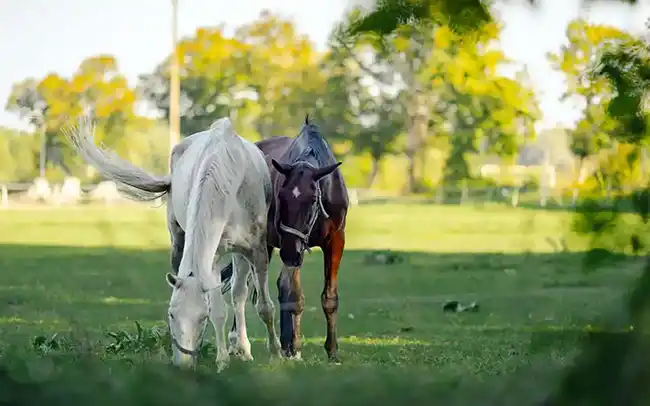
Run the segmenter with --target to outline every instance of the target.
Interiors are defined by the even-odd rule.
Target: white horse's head
[[[201,289],[199,279],[191,274],[183,278],[167,273],[166,280],[173,290],[170,300],[168,314],[168,322],[171,336],[173,356],[173,361],[176,366],[189,367],[194,366],[198,357],[203,336],[206,329],[210,311],[210,301],[209,294]]]

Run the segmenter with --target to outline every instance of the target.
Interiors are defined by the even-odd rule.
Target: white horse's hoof
[[[223,371],[228,365],[229,361],[229,359],[223,359],[217,358],[215,361],[216,366],[217,370],[218,373]]]
[[[241,352],[238,356],[240,360],[247,362],[255,360],[250,352],[246,353],[247,352]]]

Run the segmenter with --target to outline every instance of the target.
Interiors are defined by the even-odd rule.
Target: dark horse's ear
[[[291,169],[291,165],[283,164],[278,162],[274,159],[272,159],[272,164],[275,168],[277,171],[286,176],[290,173]]]
[[[337,163],[324,167],[317,169],[314,174],[313,179],[315,181],[317,181],[326,176],[330,174],[342,164],[342,162],[337,162]]]

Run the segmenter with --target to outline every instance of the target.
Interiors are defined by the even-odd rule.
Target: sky
[[[25,128],[25,123],[3,108],[13,84],[27,77],[42,77],[51,71],[71,76],[82,60],[89,56],[99,54],[111,54],[117,57],[121,72],[135,84],[138,74],[151,71],[171,50],[171,0],[24,0],[5,0],[0,3],[0,80],[0,126]],[[608,24],[633,32],[642,33],[646,19],[650,18],[650,0],[641,0],[635,8],[622,4],[595,4],[588,10],[581,9],[578,0],[543,0],[535,12],[517,0],[510,0],[507,5],[499,5],[496,11],[497,16],[504,24],[501,40],[502,48],[508,57],[528,68],[544,114],[540,127],[544,128],[559,125],[571,125],[579,116],[579,108],[569,103],[562,104],[557,100],[564,88],[562,75],[553,71],[545,57],[547,52],[557,50],[565,41],[565,29],[570,20],[581,16],[595,23]],[[179,36],[191,35],[199,27],[223,24],[232,28],[255,19],[264,8],[293,20],[299,32],[307,34],[319,48],[324,49],[330,28],[340,19],[351,0],[304,1],[294,0],[238,0],[230,2],[211,0],[179,0]]]

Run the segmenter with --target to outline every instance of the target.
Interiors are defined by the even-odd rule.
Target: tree
[[[618,123],[607,114],[607,104],[611,99],[613,94],[609,82],[604,78],[589,74],[597,59],[606,49],[634,40],[630,35],[614,27],[603,25],[592,25],[580,18],[571,22],[567,28],[567,34],[568,44],[562,46],[559,52],[548,54],[548,58],[556,69],[564,73],[568,87],[561,100],[574,99],[584,101],[583,117],[577,124],[571,135],[571,149],[580,160],[580,173],[579,182],[585,181],[584,164],[586,160],[602,155],[601,151],[605,151],[615,149],[613,134],[618,131]],[[601,166],[601,176],[605,168]]]
[[[402,93],[401,97],[407,117],[405,121],[406,143],[404,150],[408,160],[408,192],[414,192],[422,186],[417,173],[418,161],[422,168],[426,149],[433,138],[428,135],[434,133],[438,139],[444,136],[451,142],[445,177],[451,183],[471,176],[465,155],[476,152],[480,142],[488,146],[488,152],[514,157],[520,144],[534,135],[533,125],[540,115],[539,109],[532,90],[515,81],[498,75],[495,68],[507,61],[502,52],[489,45],[498,38],[499,26],[493,23],[480,25],[469,37],[457,33],[454,28],[425,20],[418,24],[402,25],[383,37],[367,36],[342,37],[342,43],[366,42],[374,45],[375,53],[372,63],[357,62],[375,79],[386,86],[398,86]],[[357,15],[347,26],[355,27],[356,21],[364,20]],[[399,80],[391,83],[390,78],[397,75]]]
[[[264,9],[257,20],[242,26],[236,31],[235,38],[246,46],[246,84],[254,94],[249,111],[253,114],[253,120],[258,133],[263,139],[273,135],[296,134],[301,127],[305,114],[317,109],[319,100],[314,96],[323,91],[326,80],[320,68],[321,55],[317,52],[308,37],[297,33],[292,21],[283,19]]]
[[[432,86],[427,76],[428,68],[427,64],[431,54],[433,38],[433,26],[428,23],[416,25],[401,25],[393,32],[381,38],[370,34],[354,36],[344,35],[356,25],[361,17],[361,12],[355,9],[348,17],[338,36],[339,43],[348,49],[349,55],[363,71],[365,75],[374,80],[376,86],[381,89],[391,89],[400,92],[400,99],[406,117],[404,121],[406,137],[404,152],[408,160],[407,171],[408,182],[406,192],[415,192],[423,187],[421,176],[418,172],[418,156],[422,162],[424,153],[423,148],[428,131],[429,112],[433,101],[431,92]],[[363,53],[355,52],[355,48],[365,48]]]
[[[245,74],[247,62],[246,58],[247,46],[239,41],[224,34],[224,26],[212,28],[199,28],[192,37],[182,39],[177,46],[180,63],[180,98],[181,134],[189,135],[206,129],[217,119],[229,115],[241,102],[237,97],[245,88],[246,79]],[[169,67],[170,55],[151,73],[140,76],[139,91],[168,121],[169,118],[169,100],[170,94]]]
[[[378,175],[380,162],[386,154],[396,152],[395,141],[404,128],[404,112],[401,92],[394,89],[388,89],[368,75],[366,66],[356,63],[367,57],[373,57],[375,51],[372,44],[359,39],[353,43],[340,43],[340,27],[335,27],[329,40],[330,49],[323,59],[322,70],[327,79],[322,96],[325,105],[320,109],[324,114],[322,122],[332,122],[337,128],[328,129],[327,133],[337,134],[335,139],[346,146],[346,151],[362,155],[369,154],[371,161],[371,167],[366,184],[371,187]]]
[[[648,89],[650,89],[650,54],[646,38],[634,38],[612,45],[602,53],[592,73],[592,78],[608,80],[614,90],[614,96],[607,102],[607,113],[613,118],[619,122],[621,131],[615,136],[633,143],[644,143],[648,133],[647,117],[643,112]],[[650,29],[650,19],[646,23],[646,27]]]
[[[396,152],[394,143],[404,127],[404,115],[403,106],[397,97],[383,94],[366,101],[364,108],[364,117],[367,121],[366,125],[362,125],[354,141],[354,151],[358,153],[367,153],[371,156],[372,167],[368,177],[367,186],[370,189],[373,185],[379,172],[379,166],[382,159],[386,154]]]
[[[352,61],[347,49],[341,46],[336,39],[336,29],[331,34],[328,42],[329,48],[320,59],[318,67],[321,73],[321,82],[320,87],[312,91],[311,95],[314,105],[310,110],[310,119],[317,123],[325,137],[334,143],[335,153],[346,154],[354,151],[355,141],[361,127],[359,119],[362,115],[365,87],[362,83],[363,75],[360,69]]]
[[[41,148],[44,155],[44,163],[51,162],[61,168],[67,174],[72,173],[68,163],[75,161],[80,162],[65,145],[61,129],[68,125],[73,124],[84,108],[92,108],[96,119],[98,131],[97,138],[110,144],[123,133],[124,124],[133,117],[136,97],[124,76],[119,74],[117,62],[114,57],[107,55],[99,55],[85,59],[70,80],[54,73],[50,73],[40,80],[28,78],[21,82],[13,85],[12,90],[5,108],[24,118],[44,133],[44,144]]]
[[[38,140],[30,134],[3,128],[0,127],[0,182],[21,182],[30,180],[38,174],[35,170],[38,159]]]
[[[246,137],[245,129],[253,127],[262,139],[274,135],[296,133],[304,120],[305,114],[318,105],[312,95],[323,88],[325,80],[319,69],[320,57],[307,37],[298,35],[292,22],[263,11],[258,19],[238,28],[232,37],[225,35],[223,27],[197,29],[194,36],[181,40],[178,46],[181,84],[181,130],[186,135],[207,129],[219,117],[230,116],[237,119]],[[169,112],[169,56],[150,74],[142,75],[140,79],[140,91],[167,119]]]
[[[514,161],[521,146],[535,136],[534,125],[541,115],[534,93],[530,87],[526,87],[524,80],[515,80],[501,76],[497,71],[497,67],[509,62],[498,47],[488,45],[497,39],[500,28],[496,23],[484,24],[477,32],[474,42],[456,33],[449,27],[438,27],[434,33],[435,43],[430,62],[430,79],[433,83],[436,96],[434,126],[439,132],[448,134],[450,150],[445,168],[445,181],[453,183],[472,177],[466,155],[479,152],[479,146],[485,146],[481,152],[494,154]]]

